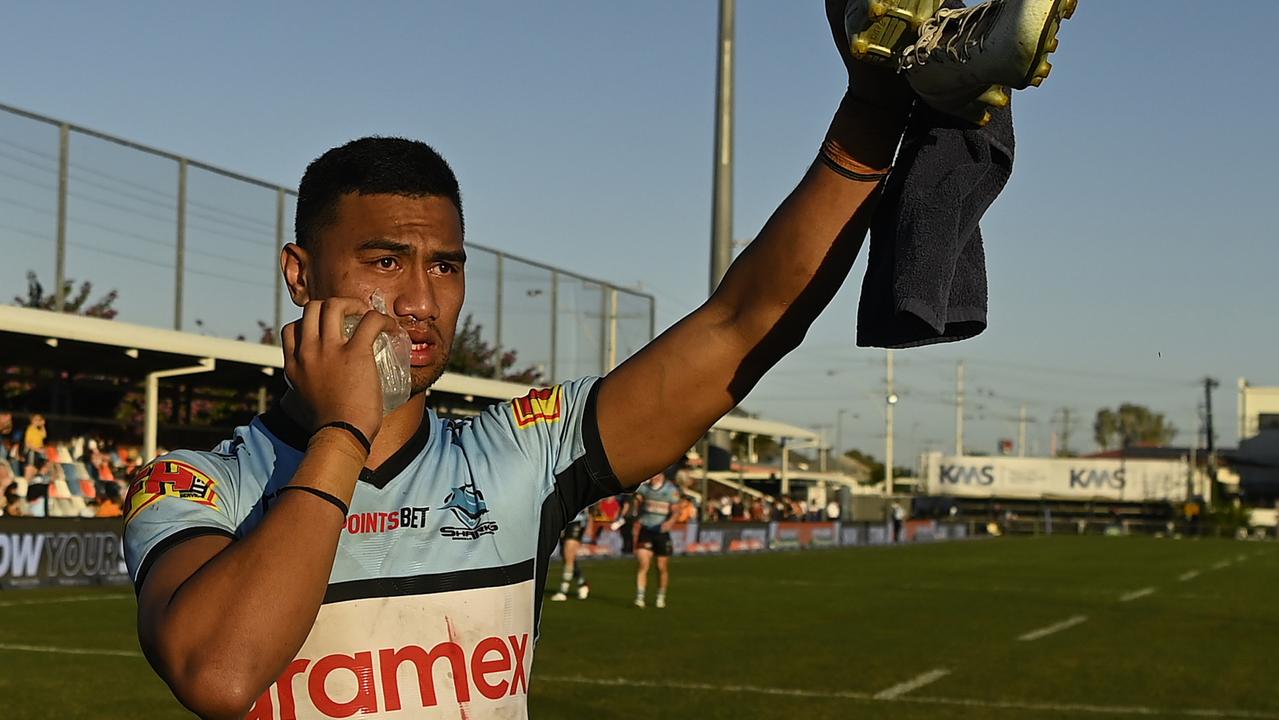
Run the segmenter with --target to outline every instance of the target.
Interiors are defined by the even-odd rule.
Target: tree
[[[272,324],[262,320],[257,321],[259,332],[259,344],[268,345],[276,345],[276,331]],[[247,341],[246,335],[240,334],[235,339],[239,341]]]
[[[885,469],[884,463],[877,460],[872,456],[859,450],[854,449],[845,452],[844,456],[861,464],[868,468],[869,472],[867,483],[871,485],[884,483]],[[894,478],[909,477],[914,473],[911,469],[898,466],[894,466]]]
[[[119,312],[112,307],[118,296],[118,292],[113,289],[91,304],[86,305],[92,292],[92,282],[84,281],[79,285],[79,290],[75,292],[75,280],[68,279],[63,282],[60,295],[63,301],[63,312],[105,319],[114,319]],[[35,271],[28,271],[26,276],[28,284],[27,297],[15,296],[14,302],[22,307],[38,309],[53,310],[56,306],[59,295],[54,293],[46,295]]]
[[[474,322],[469,313],[463,320],[462,327],[457,330],[446,368],[447,371],[475,377],[495,378],[519,384],[536,385],[544,382],[543,371],[535,365],[518,370],[513,369],[517,361],[517,353],[514,349],[499,353],[482,338],[482,325]]]
[[[1156,413],[1144,406],[1125,402],[1115,412],[1108,408],[1103,408],[1098,411],[1094,424],[1094,437],[1098,445],[1105,451],[1113,447],[1125,448],[1136,446],[1166,446],[1177,433],[1177,428],[1165,418],[1164,413]]]

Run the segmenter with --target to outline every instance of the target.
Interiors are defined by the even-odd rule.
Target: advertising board
[[[1044,498],[1136,502],[1180,502],[1185,500],[1188,474],[1187,464],[1179,461],[1123,459],[1031,458],[1007,457],[955,457],[932,453],[925,456],[925,488],[928,495],[1032,499]]]

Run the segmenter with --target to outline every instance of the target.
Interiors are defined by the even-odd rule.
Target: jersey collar
[[[426,447],[430,437],[431,421],[431,411],[425,409],[419,427],[404,444],[375,469],[366,467],[361,470],[359,480],[370,484],[380,489],[384,487],[395,477],[404,471],[415,458],[419,456]],[[304,452],[311,435],[285,412],[280,404],[276,403],[265,413],[259,416],[264,427],[281,442],[300,452]]]

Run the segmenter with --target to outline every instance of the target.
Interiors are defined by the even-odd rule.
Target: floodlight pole
[[[720,0],[716,100],[715,147],[713,185],[712,239],[710,261],[710,293],[714,292],[731,263],[733,217],[733,101],[734,53],[733,49],[735,0]]]
[[[733,167],[733,101],[735,0],[720,0],[719,7],[715,134],[714,141],[712,232],[710,255],[709,293],[713,294],[727,271],[732,258]],[[712,429],[708,434],[708,451],[706,461],[710,461],[710,447],[717,447],[731,454],[730,440],[726,432]]]

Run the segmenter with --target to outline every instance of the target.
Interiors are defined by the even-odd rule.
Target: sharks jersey
[[[657,489],[648,481],[635,490],[635,496],[641,500],[641,506],[639,520],[641,526],[647,528],[656,528],[663,524],[668,518],[681,497],[680,489],[671,481],[667,480]]]
[[[465,420],[443,420],[429,410],[418,432],[379,468],[362,472],[344,525],[324,603],[298,656],[258,700],[248,717],[253,720],[360,717],[381,718],[523,718],[547,564],[566,522],[592,503],[622,490],[604,454],[595,418],[596,377],[534,391]],[[126,498],[125,559],[138,589],[155,559],[180,541],[208,533],[242,538],[267,516],[280,488],[289,483],[303,455],[307,434],[278,408],[256,418],[211,452],[171,452],[141,470]]]

